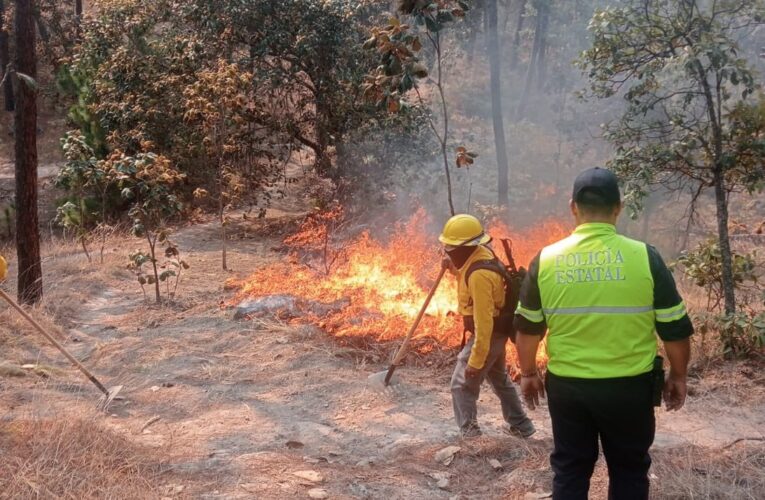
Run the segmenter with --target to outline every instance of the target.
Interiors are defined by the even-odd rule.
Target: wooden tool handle
[[[41,334],[47,339],[71,362],[102,392],[108,396],[109,394],[108,390],[72,355],[52,336],[37,322],[18,304],[0,288],[0,296],[32,325]]]
[[[446,271],[446,269],[442,267],[435,282],[431,288],[427,297],[417,315],[401,346],[395,356],[392,362],[394,366],[401,362],[407,351],[409,343],[415,331],[419,325]]]

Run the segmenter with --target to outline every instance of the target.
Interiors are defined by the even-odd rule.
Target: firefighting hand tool
[[[368,377],[368,386],[372,389],[378,391],[383,391],[390,385],[394,372],[398,365],[404,358],[407,353],[410,341],[414,333],[421,321],[446,271],[446,267],[442,267],[437,277],[416,317],[414,322],[408,332],[389,367],[387,370],[375,373]]]
[[[439,240],[442,244],[455,247],[468,246],[476,246],[488,243],[492,239],[484,230],[480,222],[476,217],[466,214],[459,214],[452,217],[447,221],[439,238]]]
[[[0,296],[35,328],[41,334],[50,342],[73,364],[104,394],[97,406],[98,410],[106,411],[109,405],[121,390],[123,386],[115,386],[108,389],[88,370],[53,337],[36,321],[30,316],[9,296],[0,288]]]

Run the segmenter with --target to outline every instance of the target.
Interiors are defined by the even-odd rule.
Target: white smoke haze
[[[580,1],[512,1],[498,2],[498,29],[501,69],[501,95],[509,173],[508,222],[517,227],[528,226],[549,217],[570,220],[568,205],[572,180],[581,170],[594,166],[603,166],[613,153],[611,146],[601,138],[601,124],[617,119],[625,107],[621,95],[608,99],[582,99],[578,96],[587,86],[586,75],[573,63],[591,43],[587,28],[595,9],[617,5],[624,2]],[[444,48],[443,67],[450,126],[448,144],[455,210],[481,215],[481,206],[497,205],[497,163],[493,128],[485,16],[486,0],[478,0],[463,21],[449,26],[443,31]],[[430,131],[424,130],[418,140],[403,137],[391,139],[383,147],[397,149],[401,159],[394,166],[381,162],[374,152],[367,154],[364,167],[377,171],[392,171],[393,182],[385,188],[386,195],[397,200],[390,206],[392,218],[410,213],[412,200],[422,203],[433,217],[442,221],[449,216],[442,159],[437,154],[438,144],[428,138]],[[645,210],[632,220],[625,214],[620,228],[629,235],[648,240],[674,256],[693,242],[714,233],[711,199],[703,198],[694,223],[687,232],[689,193],[672,193],[655,188],[645,203]],[[765,32],[758,27],[740,40],[746,56],[760,70],[765,68],[760,52],[765,44]],[[437,122],[441,126],[440,102],[432,82],[424,81],[420,87]],[[457,169],[454,159],[457,146],[464,146],[480,155],[469,169]],[[436,61],[426,44],[422,54],[433,76],[436,72]],[[348,145],[348,149],[370,147],[368,143]]]

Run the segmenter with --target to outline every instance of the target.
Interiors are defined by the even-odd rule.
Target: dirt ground
[[[205,223],[178,229],[175,237],[191,266],[176,303],[161,308],[145,303],[138,285],[124,266],[126,252],[141,242],[127,238],[110,241],[104,264],[90,264],[75,247],[47,248],[44,262],[49,296],[40,312],[63,335],[64,343],[108,385],[123,384],[122,397],[103,416],[93,409],[99,394],[51,348],[3,307],[0,319],[10,334],[0,338],[0,413],[0,495],[47,498],[60,496],[47,485],[42,471],[30,476],[31,459],[9,445],[15,426],[33,422],[85,422],[86,428],[107,432],[144,459],[141,488],[126,496],[152,498],[321,498],[543,498],[552,488],[547,456],[551,447],[550,422],[544,407],[531,413],[539,432],[527,441],[503,435],[498,401],[486,387],[478,407],[485,437],[460,441],[452,420],[448,367],[405,367],[400,370],[402,384],[395,393],[379,394],[366,390],[366,376],[385,367],[362,350],[345,347],[316,327],[284,324],[273,321],[235,321],[228,303],[234,292],[223,285],[227,278],[247,276],[258,267],[278,257],[279,236],[263,237],[261,231],[239,229],[229,251],[230,272],[222,271],[215,224]],[[740,363],[717,367],[691,380],[691,396],[685,409],[671,415],[659,409],[652,479],[656,498],[765,498],[763,434],[765,427],[765,393],[762,372]],[[593,498],[605,498],[606,474],[600,463],[593,481]],[[461,447],[450,466],[437,462],[433,456],[448,445]],[[123,497],[124,492],[100,489],[90,497]],[[265,223],[292,216],[275,208]],[[501,468],[494,470],[491,459],[499,461]]]
[[[46,299],[33,312],[86,365],[108,385],[123,385],[121,396],[104,415],[94,408],[100,394],[48,344],[6,307],[0,305],[0,498],[386,498],[390,499],[547,498],[553,477],[547,462],[552,440],[545,406],[530,413],[539,432],[527,441],[502,434],[499,403],[487,387],[478,405],[484,437],[462,441],[453,422],[448,384],[454,353],[439,354],[438,362],[410,364],[398,370],[402,383],[395,392],[379,394],[366,389],[367,375],[385,368],[384,355],[340,342],[315,326],[258,320],[236,321],[229,306],[235,292],[224,285],[229,278],[244,278],[263,265],[283,257],[280,231],[301,216],[293,200],[275,201],[265,220],[241,220],[235,224],[229,248],[229,272],[221,269],[217,224],[203,220],[176,229],[173,237],[191,266],[181,281],[178,299],[162,308],[146,302],[134,277],[126,268],[128,252],[145,246],[142,241],[126,236],[112,237],[105,248],[104,262],[89,262],[76,245],[48,239],[43,250]],[[654,498],[765,498],[765,379],[758,364],[712,362],[694,370],[690,382],[691,395],[685,408],[671,415],[660,409],[651,478]],[[601,460],[593,477],[592,498],[606,498],[607,476]],[[437,452],[452,445],[460,448],[449,466],[434,459]],[[1,163],[0,188],[13,189],[11,164]],[[48,187],[58,159],[51,157],[40,171]],[[13,293],[14,269],[3,287]],[[54,199],[55,193],[45,188],[42,199]],[[14,250],[0,247],[0,253],[13,256]]]

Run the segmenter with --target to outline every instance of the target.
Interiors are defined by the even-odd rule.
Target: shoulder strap
[[[498,274],[509,284],[509,274],[503,264],[496,259],[492,259],[490,260],[482,260],[476,261],[469,266],[465,274],[465,284],[469,286],[469,280],[472,273],[478,270],[488,270]]]

